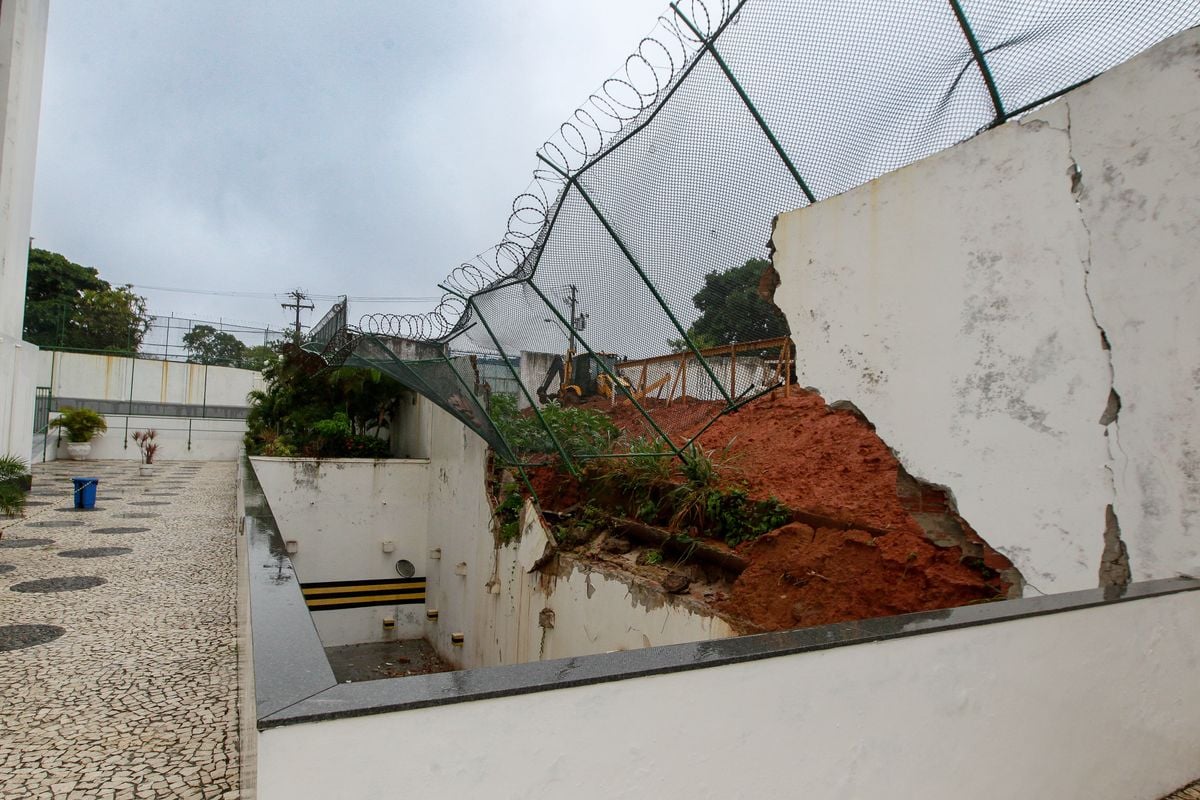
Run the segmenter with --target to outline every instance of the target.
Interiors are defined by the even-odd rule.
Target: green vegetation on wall
[[[278,358],[268,363],[262,372],[268,388],[249,394],[251,406],[247,422],[246,449],[249,455],[324,457],[360,457],[381,458],[390,456],[388,437],[391,423],[399,411],[398,399],[403,389],[401,385],[376,370],[357,368],[329,368],[320,357],[289,343],[280,346]]]

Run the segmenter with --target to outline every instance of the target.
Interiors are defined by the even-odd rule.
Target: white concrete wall
[[[18,339],[0,336],[0,455],[15,455],[27,460],[31,459],[30,448],[33,434],[34,414],[34,392],[38,350],[36,346]]]
[[[48,14],[48,0],[7,0],[0,5],[0,99],[4,104],[0,119],[0,453],[29,458],[32,437],[36,347],[22,340],[25,292],[37,141]]]
[[[415,392],[406,391],[401,394],[396,413],[389,428],[391,451],[402,458],[428,458],[430,450],[431,426],[432,411],[435,407]]]
[[[537,389],[543,382],[556,354],[522,351],[520,355],[519,377],[522,383],[529,392],[530,397],[537,403]],[[561,377],[555,377],[546,391],[550,394],[556,394],[560,388]],[[530,404],[524,393],[519,391],[517,399],[519,409],[529,408]]]
[[[265,387],[259,371],[114,356],[42,350],[37,352],[30,371],[34,385],[50,387],[56,408],[62,398],[86,406],[88,400],[176,405],[185,404],[210,409],[214,417],[148,416],[159,409],[135,408],[137,414],[111,413],[104,415],[110,432],[93,441],[92,459],[140,459],[140,453],[129,437],[134,431],[154,429],[158,434],[160,460],[237,460],[241,451],[246,427],[244,419],[220,419],[218,407],[247,408],[249,391]],[[48,460],[67,457],[65,442],[53,431],[46,451]],[[34,459],[41,460],[41,448],[35,445]]]
[[[297,550],[290,557],[302,584],[336,581],[396,579],[395,561],[405,559],[413,563],[416,578],[426,574],[428,522],[426,495],[431,467],[426,460],[406,460],[273,458],[256,456],[250,459],[283,539],[296,541]],[[425,621],[423,605],[412,604],[315,611],[313,617],[324,646],[422,637]],[[381,623],[385,617],[395,619],[395,628],[386,631]],[[384,552],[383,542],[392,542],[393,552]]]
[[[1200,85],[1200,30],[1191,30],[1162,44],[1034,113],[842,195],[779,217],[774,235],[776,267],[782,282],[775,299],[787,315],[798,351],[799,382],[819,388],[828,401],[849,399],[865,412],[911,474],[952,489],[962,515],[994,546],[1008,556],[1037,591],[1063,591],[1097,585],[1108,506],[1115,506],[1136,580],[1200,569],[1197,517],[1200,512],[1200,418],[1194,397],[1200,385],[1200,276],[1195,256],[1200,247]],[[1123,400],[1117,420],[1100,424],[1113,389]]]
[[[1134,602],[730,665],[509,697],[269,729],[258,734],[258,798],[390,797],[399,786],[428,798],[652,797],[827,798],[911,797],[933,799],[1087,798],[1091,800],[1153,800],[1195,778],[1200,762],[1200,634],[1195,623],[1200,610],[1200,592],[1188,592]]]
[[[260,372],[235,368],[92,354],[51,351],[42,351],[39,356],[38,384],[50,386],[54,397],[220,406],[248,407],[247,394],[252,390],[265,388]]]
[[[141,461],[140,451],[132,438],[132,433],[153,429],[157,432],[156,441],[159,445],[155,461],[233,461],[240,457],[246,428],[244,420],[207,419],[107,414],[104,418],[108,426],[108,432],[92,440],[92,450],[88,457],[92,460],[126,460]],[[46,461],[68,459],[67,438],[56,429],[51,429],[46,450]],[[42,450],[35,446],[34,461],[42,461]],[[51,419],[57,417],[58,413],[51,413]]]
[[[490,583],[497,564],[491,522],[491,510],[485,490],[487,446],[483,440],[454,417],[423,398],[420,403],[427,405],[430,427],[430,481],[422,502],[428,509],[429,548],[440,548],[440,557],[429,559],[427,575],[427,605],[439,611],[439,620],[426,622],[425,637],[445,660],[459,666],[480,663],[485,645],[481,634],[484,611],[494,600]],[[457,632],[465,633],[464,645],[456,646],[451,641],[451,635]]]

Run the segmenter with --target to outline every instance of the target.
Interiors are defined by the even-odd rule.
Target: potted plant
[[[148,476],[154,473],[152,465],[160,444],[155,441],[157,434],[155,429],[148,430],[135,432],[132,437],[141,451],[142,461],[139,470],[140,476]]]
[[[86,408],[74,408],[64,406],[59,409],[59,416],[49,423],[50,427],[55,427],[66,430],[68,442],[67,446],[68,454],[72,460],[83,460],[91,453],[91,440],[107,431],[107,425],[103,417],[94,410]]]

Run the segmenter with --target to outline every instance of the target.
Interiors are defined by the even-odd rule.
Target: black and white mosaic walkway
[[[184,476],[166,461],[157,476],[140,477],[137,462],[56,462],[34,467],[34,494],[22,520],[0,519],[0,687],[0,798],[236,798],[239,784],[236,672],[235,464],[193,462]],[[95,511],[75,511],[70,477],[99,477]],[[137,508],[140,503],[154,503],[154,512]]]

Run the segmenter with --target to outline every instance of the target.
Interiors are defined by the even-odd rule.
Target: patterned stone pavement
[[[154,477],[140,478],[136,462],[56,462],[35,467],[34,491],[24,520],[0,519],[0,563],[14,567],[0,573],[0,798],[224,798],[239,797],[236,640],[235,463],[167,462],[157,466]],[[97,512],[71,511],[73,475],[99,476]],[[113,554],[78,553],[96,548],[128,548]],[[55,634],[52,626],[63,631],[46,643],[23,646]],[[33,538],[51,540],[50,544],[19,545]],[[94,582],[62,579],[103,578],[97,586]],[[21,583],[33,589],[11,591]]]

